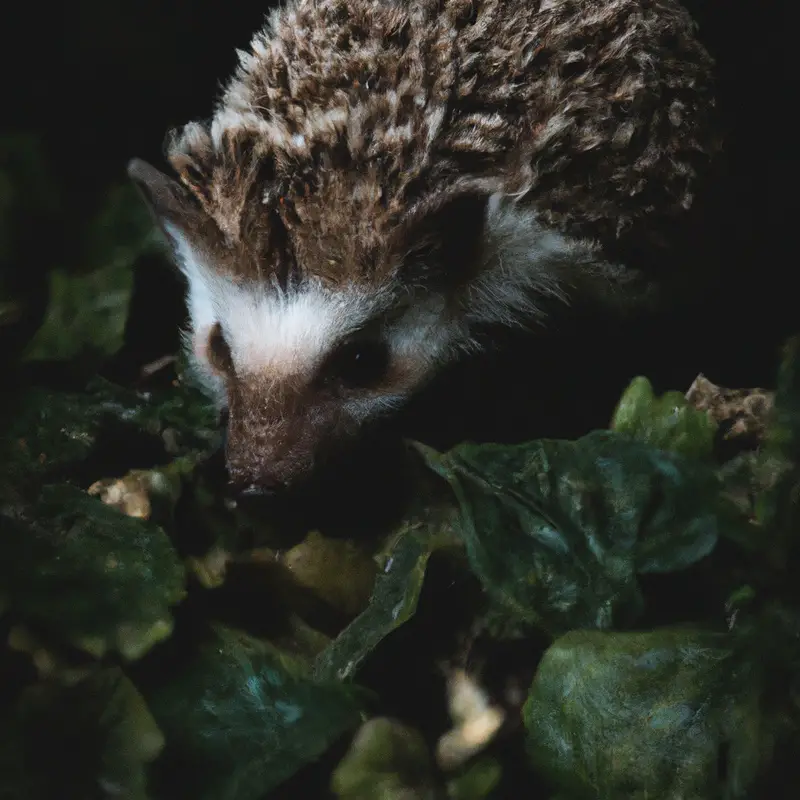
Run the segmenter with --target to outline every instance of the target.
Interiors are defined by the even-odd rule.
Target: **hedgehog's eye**
[[[223,374],[229,374],[232,370],[233,364],[230,349],[225,339],[219,321],[212,328],[209,334],[207,345],[208,360],[211,367],[216,371]]]
[[[366,388],[377,384],[384,378],[389,366],[389,349],[387,343],[381,338],[354,337],[343,342],[330,357],[321,372],[321,377],[326,381],[334,380],[349,388]]]

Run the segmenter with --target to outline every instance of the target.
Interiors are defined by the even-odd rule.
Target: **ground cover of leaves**
[[[350,537],[312,529],[288,536],[276,519],[254,517],[232,503],[212,466],[221,441],[215,415],[200,395],[180,381],[144,391],[95,377],[59,391],[30,385],[9,401],[0,448],[0,797],[237,800],[307,797],[395,800],[418,798],[738,798],[795,796],[800,686],[800,594],[794,572],[798,561],[800,477],[800,339],[787,343],[774,390],[728,390],[700,375],[689,390],[656,396],[645,376],[632,380],[607,427],[573,441],[545,439],[512,446],[465,443],[443,453],[413,442],[405,455],[414,501],[391,529]],[[42,325],[19,355],[26,363],[103,359],[122,345],[133,260],[153,246],[148,227],[114,222],[128,201],[120,189],[86,236],[90,256],[99,230],[115,244],[82,272],[54,271]],[[20,298],[0,296],[0,325],[13,326]]]

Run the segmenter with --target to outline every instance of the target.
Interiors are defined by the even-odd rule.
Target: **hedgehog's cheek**
[[[197,326],[188,337],[186,344],[192,358],[207,369],[211,369],[208,356],[208,340],[212,325],[205,325],[201,327]]]
[[[220,411],[228,405],[228,386],[232,371],[232,365],[220,363],[219,354],[213,351],[210,344],[213,325],[204,325],[183,333],[183,351],[186,358],[188,370],[187,377],[188,381],[203,392]]]

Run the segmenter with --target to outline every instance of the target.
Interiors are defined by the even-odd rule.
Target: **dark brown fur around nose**
[[[262,489],[270,492],[298,485],[312,476],[319,455],[338,434],[341,427],[339,406],[295,380],[276,383],[256,378],[233,383],[229,396],[229,416],[226,458],[230,480],[239,488]]]

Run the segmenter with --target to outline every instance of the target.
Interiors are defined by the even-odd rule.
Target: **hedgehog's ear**
[[[486,193],[469,188],[464,191],[449,192],[441,191],[417,204],[407,217],[399,235],[402,239],[402,245],[408,254],[405,268],[410,274],[421,268],[426,272],[428,285],[432,286],[441,280],[443,289],[454,279],[460,283],[466,278],[466,271],[477,264],[474,257],[483,234],[489,197]],[[409,273],[407,280],[414,280]]]
[[[127,171],[128,175],[138,188],[151,212],[155,222],[165,237],[180,265],[178,257],[180,252],[188,247],[194,249],[204,249],[203,245],[208,246],[207,238],[215,232],[213,222],[189,191],[177,181],[171,178],[143,160],[134,159],[128,163]]]

